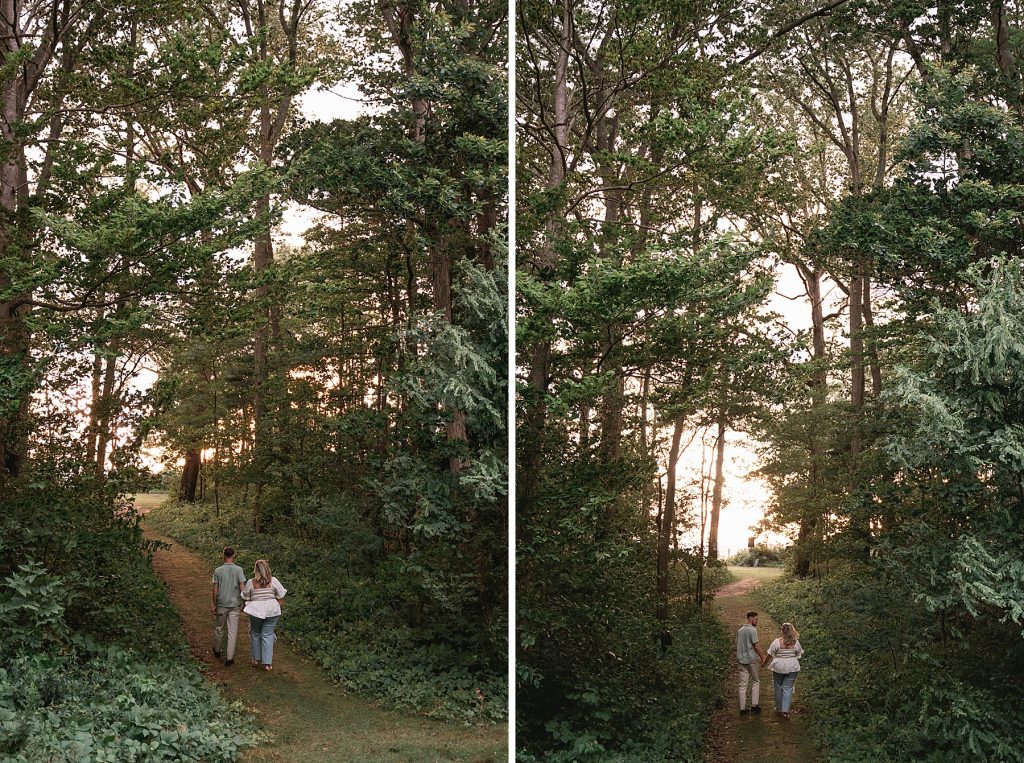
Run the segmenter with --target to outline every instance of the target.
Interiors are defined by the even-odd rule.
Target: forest
[[[345,689],[384,706],[454,724],[495,724],[507,718],[507,6],[492,1],[292,0],[4,0],[0,5],[2,112],[0,116],[0,541],[0,756],[5,760],[231,760],[266,737],[246,711],[211,689],[190,657],[181,622],[150,562],[165,545],[148,533],[163,532],[215,566],[223,545],[235,545],[243,566],[265,556],[290,589],[284,637]],[[131,496],[160,489],[169,497],[140,524]],[[317,118],[321,103],[343,116]]]
[[[728,442],[741,435],[757,445],[756,478],[768,496],[760,531],[785,532],[793,542],[783,579],[758,591],[761,610],[799,625],[806,654],[797,690],[817,759],[832,761],[1023,761],[1021,689],[1003,677],[1024,668],[1024,165],[1023,8],[1012,0],[833,0],[829,2],[522,0],[516,7],[517,234],[516,275],[517,400],[517,754],[519,761],[687,761],[708,759],[712,717],[736,692],[724,687],[737,623],[719,621],[709,603],[725,572],[718,546],[717,525],[730,500],[722,466]],[[697,485],[676,476],[694,438],[712,444]],[[782,279],[799,284],[795,300],[778,298]]]

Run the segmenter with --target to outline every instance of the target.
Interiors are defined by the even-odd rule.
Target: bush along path
[[[271,733],[272,741],[244,754],[243,761],[303,762],[354,761],[393,763],[432,763],[436,761],[467,761],[471,763],[496,763],[507,759],[507,730],[505,726],[463,727],[386,711],[362,699],[347,694],[310,661],[295,653],[282,638],[274,647],[274,671],[267,673],[249,666],[249,638],[244,614],[241,619],[234,666],[225,667],[212,655],[211,568],[202,558],[149,527],[142,521],[147,537],[173,545],[156,553],[153,568],[167,584],[171,598],[180,613],[192,653],[205,666],[209,680],[216,682],[227,700],[239,699],[258,717],[258,727]],[[287,603],[283,619],[287,618]]]
[[[761,668],[760,714],[740,715],[738,705],[738,670],[735,658],[735,632],[745,621],[746,611],[759,611],[758,633],[761,647],[764,651],[779,634],[781,624],[772,619],[757,602],[754,590],[763,583],[780,575],[780,569],[733,567],[729,569],[740,579],[723,587],[715,595],[714,608],[731,635],[729,669],[724,683],[721,706],[712,719],[706,760],[716,763],[815,763],[823,758],[813,747],[808,736],[806,718],[808,708],[801,700],[801,682],[798,676],[789,720],[775,714],[771,669]]]

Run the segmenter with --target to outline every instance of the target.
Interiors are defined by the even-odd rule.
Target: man
[[[245,574],[241,567],[234,563],[234,549],[229,546],[223,549],[224,563],[215,569],[212,579],[213,612],[215,619],[213,654],[220,659],[224,644],[226,627],[226,641],[225,666],[231,666],[234,661],[240,610],[243,603],[241,593],[246,580]]]
[[[758,620],[758,612],[750,611],[746,613],[747,623],[739,628],[737,632],[737,657],[739,664],[739,698],[740,714],[745,715],[748,711],[746,707],[746,691],[749,682],[751,685],[751,712],[760,713],[761,709],[759,704],[760,684],[760,669],[766,661],[765,655],[759,645],[756,627]]]

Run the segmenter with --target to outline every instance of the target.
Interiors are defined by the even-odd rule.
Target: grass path
[[[466,761],[470,763],[496,763],[507,760],[507,726],[465,727],[445,724],[426,718],[386,711],[363,699],[349,695],[328,679],[315,664],[295,653],[283,639],[274,646],[274,671],[267,673],[249,667],[249,641],[245,615],[241,618],[234,666],[226,668],[212,656],[211,565],[173,540],[147,528],[142,524],[148,537],[175,544],[171,549],[157,552],[153,567],[169,588],[171,598],[181,615],[192,654],[203,665],[208,679],[218,684],[224,697],[241,700],[258,712],[264,728],[274,734],[273,742],[248,752],[242,760],[249,762],[317,763],[335,761],[378,763],[433,763],[443,761]],[[135,503],[142,513],[164,497],[138,496]]]
[[[738,670],[733,653],[727,679],[724,684],[722,706],[713,716],[707,758],[711,763],[814,763],[821,760],[807,736],[805,717],[807,709],[801,702],[799,677],[796,684],[790,719],[786,720],[775,714],[771,671],[767,668],[761,668],[761,714],[740,716],[738,710]],[[761,646],[764,651],[779,634],[780,624],[772,620],[757,604],[752,592],[757,586],[780,575],[780,569],[729,567],[738,580],[719,589],[714,600],[714,608],[732,635],[744,623],[746,612],[752,609],[760,612],[758,631]]]

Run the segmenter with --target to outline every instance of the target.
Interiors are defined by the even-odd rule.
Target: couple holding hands
[[[791,705],[795,681],[800,670],[800,659],[805,652],[799,642],[799,634],[791,623],[784,623],[781,628],[781,635],[772,642],[766,655],[759,646],[757,630],[758,612],[750,611],[746,613],[747,623],[737,630],[737,657],[739,664],[739,702],[741,715],[747,714],[746,699],[747,685],[751,685],[751,712],[760,713],[760,669],[771,660],[775,705],[775,712],[788,719]]]
[[[218,659],[224,654],[224,666],[232,666],[234,659],[240,610],[249,617],[251,666],[268,671],[272,670],[275,629],[282,611],[281,606],[286,590],[272,573],[268,562],[262,559],[255,561],[252,578],[247,579],[243,569],[234,562],[234,549],[230,546],[223,549],[224,563],[215,569],[212,580],[213,613],[216,619],[213,642],[213,653]]]

